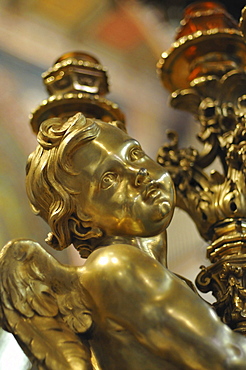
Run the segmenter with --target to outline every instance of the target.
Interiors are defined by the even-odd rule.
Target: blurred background
[[[21,237],[35,239],[46,248],[44,240],[49,230],[42,220],[32,215],[25,192],[25,165],[27,157],[36,146],[36,138],[29,125],[29,114],[47,95],[42,83],[41,74],[46,70],[64,53],[70,51],[84,51],[95,55],[108,70],[111,92],[107,98],[117,103],[125,114],[129,134],[139,140],[145,150],[152,158],[156,158],[157,149],[166,141],[166,130],[171,128],[179,132],[181,147],[193,146],[197,148],[196,134],[198,127],[190,115],[171,109],[168,105],[168,93],[163,88],[157,76],[155,66],[162,52],[167,49],[174,40],[175,30],[178,26],[185,7],[194,1],[171,0],[154,1],[148,0],[48,0],[0,0],[0,174],[0,246],[4,245],[8,240]],[[199,271],[199,266],[206,263],[206,245],[199,236],[193,224],[182,211],[176,209],[173,221],[168,229],[168,263],[171,270],[193,280]],[[11,336],[0,331],[0,369],[28,369],[30,365],[25,357],[15,344]],[[77,264],[81,263],[73,248],[57,253],[47,248],[60,262]],[[239,0],[220,1],[237,20],[246,1]]]

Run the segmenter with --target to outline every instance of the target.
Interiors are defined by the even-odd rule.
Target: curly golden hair
[[[26,169],[26,184],[27,194],[33,211],[44,219],[49,225],[51,229],[46,242],[54,248],[61,251],[72,243],[79,251],[82,257],[86,257],[93,251],[91,239],[100,237],[102,233],[101,229],[84,227],[83,220],[79,219],[77,213],[76,197],[74,196],[79,193],[71,186],[72,181],[68,180],[79,174],[73,170],[72,156],[81,146],[97,137],[100,131],[99,124],[93,119],[85,118],[80,112],[65,122],[58,118],[51,118],[41,124],[37,139],[39,144],[34,152],[29,156]]]

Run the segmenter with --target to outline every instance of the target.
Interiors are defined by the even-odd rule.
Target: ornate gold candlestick
[[[32,115],[31,124],[37,134],[38,146],[28,159],[26,182],[27,192],[33,211],[49,224],[50,230],[47,242],[55,249],[62,250],[72,244],[87,260],[82,267],[63,265],[54,260],[38,243],[27,239],[11,240],[0,252],[0,325],[13,334],[31,361],[41,369],[125,370],[194,369],[206,370],[245,369],[246,357],[246,338],[234,332],[219,320],[213,309],[191,290],[184,281],[166,269],[166,229],[172,217],[175,197],[173,184],[168,173],[144,153],[139,143],[125,132],[122,113],[115,104],[105,99],[108,88],[106,72],[95,58],[87,54],[76,52],[61,57],[50,70],[43,75],[50,97],[42,103]],[[168,53],[164,53],[159,63],[159,70],[166,86],[175,91],[172,95],[172,105],[195,113],[202,126],[199,138],[205,147],[201,153],[192,148],[178,149],[178,139],[175,133],[169,132],[170,143],[160,149],[158,162],[168,168],[176,186],[178,205],[191,215],[204,239],[209,241],[208,255],[212,263],[211,267],[203,269],[196,282],[202,291],[212,290],[217,300],[215,306],[223,321],[239,332],[245,332],[245,271],[246,267],[245,236],[246,231],[245,190],[245,104],[244,83],[245,47],[243,35],[223,8],[210,2],[188,8],[178,39]],[[204,169],[218,157],[223,171],[207,174]]]
[[[171,105],[176,108],[187,110],[193,114],[201,124],[201,130],[197,137],[203,145],[203,150],[199,152],[193,148],[179,149],[177,134],[170,132],[171,143],[158,150],[158,162],[169,169],[175,184],[177,193],[177,206],[186,211],[193,219],[202,237],[211,244],[207,247],[207,256],[213,264],[207,268],[203,267],[196,281],[198,288],[203,292],[212,291],[217,301],[214,306],[221,319],[235,330],[245,332],[246,283],[245,279],[246,261],[246,194],[245,147],[246,129],[245,125],[246,79],[245,67],[246,57],[246,47],[243,33],[230,16],[221,5],[210,2],[204,2],[191,5],[187,9],[175,42],[170,50],[163,53],[158,65],[158,70],[165,87],[172,91]],[[208,174],[205,169],[217,158],[221,162],[222,172],[212,171]],[[240,23],[243,31],[245,12]]]

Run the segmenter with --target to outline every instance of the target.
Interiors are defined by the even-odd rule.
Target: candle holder
[[[239,27],[221,5],[211,2],[194,3],[187,8],[175,41],[171,48],[162,54],[157,66],[159,74],[165,87],[172,91],[171,104],[174,108],[186,110],[193,114],[200,124],[201,129],[197,137],[204,147],[200,152],[192,148],[179,149],[177,133],[169,132],[170,143],[159,149],[158,162],[169,169],[176,187],[177,197],[177,206],[189,214],[195,223],[200,234],[208,243],[207,256],[212,264],[209,268],[203,267],[196,280],[197,287],[203,292],[211,291],[216,299],[214,306],[221,319],[234,330],[245,333],[246,301],[246,174],[245,160],[246,150],[246,74],[245,70],[246,50],[244,30],[245,12],[242,13],[241,23]],[[217,158],[221,165],[221,171],[213,170],[209,172],[205,169],[212,164]]]

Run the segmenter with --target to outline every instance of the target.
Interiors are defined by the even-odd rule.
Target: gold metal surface
[[[137,141],[131,138],[123,131],[113,125],[86,118],[80,112],[63,124],[62,120],[55,118],[42,123],[38,136],[39,145],[28,161],[26,182],[28,195],[34,211],[42,217],[50,225],[52,232],[49,236],[49,243],[56,249],[63,249],[73,243],[83,257],[87,257],[98,245],[107,244],[116,237],[130,238],[139,237],[148,238],[164,232],[171,218],[174,205],[174,191],[172,182],[167,172],[145,154]],[[163,249],[145,246],[146,250],[150,248],[160,261]]]
[[[11,241],[2,251],[0,260],[1,286],[1,322],[3,327],[13,333],[24,350],[33,362],[38,364],[40,369],[92,369],[91,352],[98,369],[188,369],[243,369],[246,361],[246,339],[235,333],[221,323],[212,309],[204,302],[180,279],[165,268],[166,228],[171,218],[174,206],[174,190],[169,174],[145,154],[137,141],[118,128],[108,123],[86,118],[79,113],[65,122],[59,119],[51,119],[42,123],[38,136],[39,145],[29,159],[27,170],[27,190],[33,209],[50,224],[52,233],[48,240],[56,248],[64,248],[73,242],[83,255],[89,255],[83,267],[63,266],[57,262],[35,242],[28,240]]]
[[[162,53],[161,57],[157,64],[157,71],[161,78],[163,85],[172,92],[178,89],[182,89],[189,88],[192,81],[199,76],[205,76],[213,71],[217,74],[223,75],[228,70],[239,67],[244,68],[246,60],[246,46],[238,26],[235,21],[226,11],[222,4],[206,1],[191,4],[185,11],[184,18],[181,22],[176,38],[170,49]]]
[[[179,149],[177,133],[169,132],[170,143],[159,149],[158,164],[145,154],[138,142],[126,133],[122,114],[113,103],[105,100],[104,96],[108,91],[107,78],[104,67],[94,57],[79,52],[63,55],[43,77],[50,96],[32,115],[31,122],[34,131],[38,133],[38,147],[28,158],[26,182],[27,192],[33,211],[44,219],[51,229],[46,242],[59,251],[72,244],[87,259],[83,267],[62,266],[34,241],[21,239],[9,242],[0,253],[0,322],[3,328],[11,332],[34,364],[40,369],[58,369],[147,370],[152,369],[205,370],[246,369],[246,338],[233,330],[246,333],[246,318],[245,183],[245,50],[244,37],[223,8],[210,2],[188,8],[175,45],[168,53],[163,54],[158,66],[165,85],[172,90],[172,105],[194,113],[201,124],[200,141],[205,145],[201,152],[193,148]],[[168,271],[166,260],[166,228],[171,220],[175,204],[174,181],[178,205],[191,215],[204,239],[209,242],[208,256],[213,264],[207,268],[203,267],[196,283],[203,292],[212,290],[217,300],[214,306],[217,312],[192,291],[186,282]],[[205,169],[217,158],[221,161],[222,173],[214,170],[209,175]],[[181,76],[177,77],[177,70],[182,69],[184,59],[186,64]],[[241,30],[245,29],[245,14],[241,22]]]
[[[246,54],[245,45],[245,11],[243,13],[239,28],[220,5],[208,2],[191,5],[187,10],[184,21],[182,21],[175,46],[167,53],[163,55],[158,65],[164,83],[169,88],[174,88],[171,103],[174,107],[187,110],[195,116],[202,128],[197,137],[203,145],[203,150],[199,152],[193,148],[178,149],[178,135],[170,133],[170,143],[163,146],[159,151],[158,162],[168,169],[175,184],[177,196],[177,205],[188,213],[195,223],[201,236],[210,244],[207,249],[207,256],[214,265],[207,268],[203,268],[197,279],[197,286],[204,292],[212,291],[216,299],[214,306],[224,322],[232,328],[245,334],[245,309],[246,301],[245,268],[246,264],[245,231],[246,210],[245,145],[246,122],[245,117],[246,86],[245,61]],[[182,69],[183,57],[186,63],[185,75],[179,80],[176,70]],[[213,165],[216,158],[221,163],[221,170],[207,170],[208,166]],[[193,29],[194,34],[187,34]]]
[[[45,120],[52,117],[59,117],[65,120],[76,113],[81,111],[87,117],[94,117],[102,120],[106,122],[110,122],[116,120],[121,121],[124,126],[124,116],[117,104],[105,98],[105,96],[109,91],[107,73],[107,69],[101,65],[97,58],[87,53],[81,52],[70,52],[61,56],[47,72],[42,75],[44,83],[50,96],[41,103],[30,115],[30,122],[33,130],[37,135],[40,124]]]

